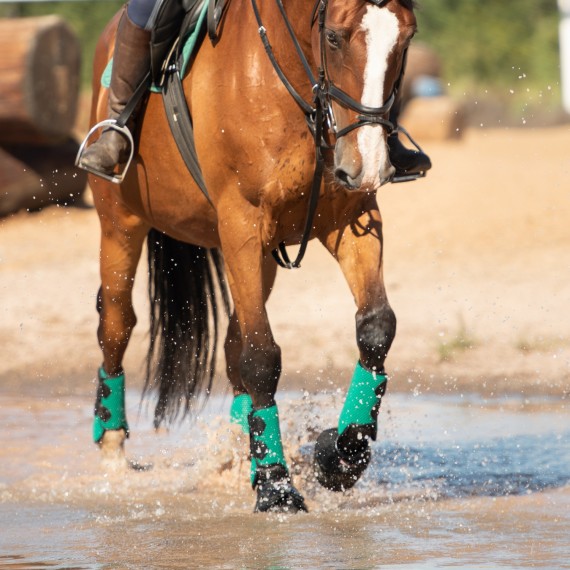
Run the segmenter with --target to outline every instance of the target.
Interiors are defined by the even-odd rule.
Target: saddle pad
[[[191,55],[198,46],[198,41],[201,36],[201,32],[205,22],[208,9],[208,2],[205,2],[194,27],[187,35],[181,52],[180,76],[184,77],[188,67]],[[108,63],[101,77],[101,85],[107,89],[110,85],[112,70],[113,58],[111,58]],[[161,92],[161,86],[151,85],[150,90],[154,92]]]

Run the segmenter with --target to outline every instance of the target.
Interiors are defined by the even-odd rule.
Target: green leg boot
[[[272,511],[293,513],[307,510],[303,497],[292,484],[283,451],[277,406],[275,404],[267,408],[253,409],[249,416],[251,459],[251,479],[252,487],[258,492],[254,512],[265,512]]]
[[[111,377],[107,375],[102,367],[98,371],[99,380],[94,411],[93,438],[95,443],[101,443],[104,435],[107,430],[115,430],[124,429],[127,438],[129,434],[129,428],[126,417],[125,408],[125,377],[124,373],[118,376]]]
[[[250,432],[248,418],[252,410],[252,404],[251,397],[247,394],[241,394],[234,397],[230,411],[230,422],[234,424],[239,425],[242,429],[243,433],[249,435]]]
[[[377,433],[377,418],[382,398],[385,394],[387,379],[385,374],[366,370],[359,362],[355,370],[339,420],[338,427],[326,430],[321,433],[315,445],[315,467],[317,479],[322,486],[334,491],[343,491],[352,487],[358,480],[369,464],[370,458],[370,439],[375,440]]]

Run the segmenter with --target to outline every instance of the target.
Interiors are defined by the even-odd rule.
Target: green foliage
[[[490,87],[520,87],[521,79],[527,87],[543,89],[559,83],[558,29],[559,17],[556,0],[518,0],[511,2],[496,0],[420,0],[417,16],[419,25],[418,39],[434,47],[442,58],[447,81],[467,85],[484,85]]]
[[[417,39],[435,48],[444,62],[445,78],[456,91],[466,86],[499,90],[527,88],[544,90],[551,86],[556,89],[559,83],[558,28],[559,19],[556,0],[517,0],[513,2],[497,0],[420,0],[417,12],[420,31]],[[123,2],[94,0],[78,1],[69,0],[65,2],[42,2],[27,4],[0,4],[0,16],[13,15],[28,16],[46,14],[60,14],[77,33],[83,45],[83,84],[88,84],[95,43],[106,23],[121,6]]]
[[[461,353],[471,350],[477,346],[478,342],[471,332],[468,330],[463,317],[459,314],[458,321],[458,328],[452,335],[439,341],[437,347],[437,351],[440,362],[452,361]]]

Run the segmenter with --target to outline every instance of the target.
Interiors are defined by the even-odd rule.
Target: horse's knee
[[[269,346],[259,347],[246,346],[242,352],[239,361],[241,379],[245,388],[251,396],[254,407],[258,408],[270,406],[274,403],[274,397],[281,372],[281,352],[280,347],[274,344]]]
[[[381,370],[396,333],[396,315],[387,302],[379,306],[357,314],[356,319],[357,342],[360,353],[361,362],[364,367],[370,370]]]

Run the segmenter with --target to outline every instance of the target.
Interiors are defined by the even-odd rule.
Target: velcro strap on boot
[[[379,373],[367,370],[358,362],[355,369],[342,411],[339,419],[338,428],[339,435],[342,435],[349,426],[370,426],[372,429],[368,435],[374,440],[376,439],[377,423],[377,418],[382,398],[385,392],[387,381],[387,376],[383,373]]]
[[[284,455],[279,424],[279,416],[277,407],[275,404],[269,407],[258,409],[253,409],[249,415],[250,442],[251,458],[251,483],[254,488],[257,482],[257,468],[260,466],[266,466],[280,464],[288,471]]]

